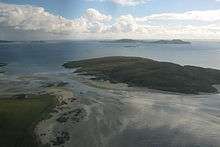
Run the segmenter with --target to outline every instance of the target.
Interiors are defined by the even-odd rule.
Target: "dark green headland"
[[[96,79],[108,80],[113,83],[126,83],[130,86],[145,87],[152,89],[174,92],[190,94],[198,94],[202,92],[208,93],[212,93],[217,92],[217,89],[212,86],[215,84],[220,84],[220,70],[191,66],[182,66],[177,64],[166,62],[160,62],[149,59],[137,57],[126,57],[117,56],[113,57],[107,57],[90,59],[78,61],[73,61],[65,63],[63,66],[67,68],[76,68],[76,72],[85,75],[91,75],[96,77]]]

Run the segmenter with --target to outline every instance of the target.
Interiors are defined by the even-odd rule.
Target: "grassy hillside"
[[[149,59],[136,57],[106,57],[102,58],[98,58],[79,61],[66,62],[63,66],[67,68],[77,68],[76,72],[87,75],[92,75],[99,79],[108,80],[113,83],[118,82],[126,83],[131,86],[147,87],[153,89],[175,92],[191,94],[198,94],[199,92],[203,92],[212,93],[218,91],[211,85],[216,84],[220,84],[220,72],[219,70],[203,68],[199,67],[191,66],[181,66],[177,64],[166,62],[160,62]]]
[[[36,142],[34,135],[33,137],[33,129],[37,122],[43,118],[48,117],[49,113],[56,103],[54,96],[48,95],[29,95],[28,98],[21,98],[21,96],[15,98],[9,99],[0,99],[0,145],[2,145],[5,147],[37,147],[41,146]]]

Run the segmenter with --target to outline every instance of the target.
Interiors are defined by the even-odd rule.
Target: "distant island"
[[[190,44],[191,42],[184,41],[179,39],[174,39],[172,40],[160,40],[151,42],[149,43],[162,44]]]
[[[84,75],[91,75],[96,77],[95,80],[107,80],[113,83],[125,83],[130,86],[145,87],[152,89],[174,92],[190,94],[198,94],[202,92],[208,93],[212,93],[217,92],[217,89],[212,86],[215,84],[220,84],[220,70],[191,66],[183,66],[176,64],[168,62],[160,62],[145,58],[135,57],[126,57],[117,56],[113,57],[107,57],[90,59],[78,61],[71,61],[63,64],[64,67],[69,68],[76,68],[75,72]]]
[[[30,41],[30,43],[46,43],[46,41],[38,40],[40,41]]]
[[[2,40],[0,40],[0,43],[11,43],[16,41],[14,41]]]
[[[0,40],[0,43],[45,43],[47,42],[42,40],[30,41],[14,41],[4,40]]]
[[[110,43],[144,43],[159,44],[191,44],[191,42],[184,41],[179,39],[167,40],[163,40],[151,41],[141,40],[125,39],[121,39],[117,40],[109,40],[101,41],[99,42]]]
[[[119,39],[117,40],[107,40],[101,41],[99,42],[110,43],[144,43],[144,41],[140,40],[126,39]]]

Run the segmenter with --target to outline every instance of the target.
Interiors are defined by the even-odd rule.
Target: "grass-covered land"
[[[46,95],[32,95],[24,96],[27,98],[16,97],[9,99],[0,99],[0,145],[6,147],[38,147],[40,146],[35,139],[36,139],[33,132],[34,128],[37,123],[37,122],[46,117],[49,117],[49,113],[53,108],[56,104],[56,101],[54,96],[45,94]]]
[[[220,70],[211,69],[192,66],[181,66],[177,64],[166,62],[160,62],[149,59],[136,57],[104,57],[102,58],[98,58],[78,61],[66,62],[63,66],[67,68],[77,68],[76,72],[82,74],[88,75],[92,75],[96,77],[96,79],[108,80],[113,83],[117,82],[126,83],[130,86],[148,87],[148,88],[167,91],[191,94],[198,94],[199,92],[203,92],[212,93],[218,91],[211,85],[216,84],[220,84]]]

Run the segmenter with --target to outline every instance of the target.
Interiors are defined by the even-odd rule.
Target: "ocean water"
[[[59,41],[57,42],[42,42],[9,43],[0,44],[0,62],[8,63],[7,69],[8,67],[7,74],[17,74],[48,72],[55,72],[63,69],[61,65],[65,62],[71,60],[77,60],[97,57],[112,56],[133,56],[144,57],[153,59],[161,61],[167,61],[177,63],[183,65],[193,65],[205,67],[214,68],[220,69],[220,42],[192,42],[192,44],[162,44],[124,43],[110,43],[95,41]]]
[[[160,44],[143,44],[139,43],[135,44],[127,43],[107,43],[95,41],[68,41],[64,42],[52,42],[18,43],[0,44],[0,62],[9,63],[4,69],[5,73],[0,75],[0,97],[9,96],[19,93],[26,93],[41,92],[47,89],[44,84],[63,81],[68,83],[63,93],[70,92],[78,99],[73,103],[69,103],[68,109],[61,110],[57,115],[62,114],[79,107],[85,110],[87,114],[86,118],[79,123],[75,124],[70,120],[64,123],[59,123],[56,119],[56,115],[47,121],[43,121],[42,126],[43,130],[48,134],[43,138],[48,138],[49,142],[55,138],[60,131],[66,131],[70,136],[70,140],[66,143],[59,146],[70,147],[74,146],[81,147],[95,147],[99,146],[104,147],[147,147],[145,146],[154,147],[220,147],[220,94],[189,95],[169,93],[129,87],[122,85],[115,85],[107,82],[93,81],[79,77],[71,72],[74,71],[63,68],[62,65],[66,61],[108,56],[133,56],[144,57],[162,61],[167,61],[177,63],[183,65],[192,65],[220,69],[220,43],[210,42],[192,42],[192,44],[168,44],[164,45]],[[57,91],[62,91],[63,87]],[[66,97],[67,101],[70,97]],[[68,113],[70,118],[72,116]]]

